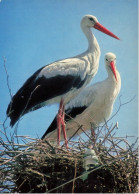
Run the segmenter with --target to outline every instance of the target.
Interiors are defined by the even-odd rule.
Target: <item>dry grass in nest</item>
[[[40,193],[48,192],[57,193],[103,193],[107,192],[116,193],[133,193],[137,192],[138,176],[137,166],[138,160],[136,145],[136,143],[129,145],[126,138],[119,138],[114,136],[114,132],[116,125],[109,129],[107,125],[96,129],[96,136],[94,140],[89,139],[85,141],[80,137],[78,141],[69,141],[69,150],[66,150],[64,146],[60,148],[51,144],[49,140],[32,139],[27,137],[20,137],[25,144],[16,144],[12,141],[4,142],[1,137],[0,142],[1,149],[0,156],[0,163],[1,191],[5,192]],[[99,164],[89,169],[89,172],[85,172],[83,165],[83,159],[86,149],[91,143],[95,152],[99,159]],[[88,175],[87,179],[83,181],[82,178],[83,173]],[[101,132],[105,130],[105,136],[103,132]],[[19,140],[19,136],[15,138]]]

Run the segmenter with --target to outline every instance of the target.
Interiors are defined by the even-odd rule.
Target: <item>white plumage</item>
[[[120,91],[121,85],[121,80],[119,72],[117,71],[115,66],[116,62],[116,58],[115,54],[111,53],[107,53],[105,57],[105,63],[106,69],[108,73],[108,77],[103,81],[97,83],[88,87],[87,87],[81,91],[81,93],[77,96],[70,102],[66,105],[65,110],[66,115],[65,117],[67,136],[70,137],[75,133],[79,126],[83,125],[83,129],[88,131],[91,127],[91,123],[95,124],[93,125],[98,125],[108,119],[112,113],[114,103],[116,98]],[[56,138],[56,128],[55,118],[54,120],[42,138],[47,137]],[[78,134],[82,132],[81,129],[78,133]],[[73,119],[69,118],[72,117]]]
[[[89,28],[93,27],[119,40],[119,38],[102,26],[94,16],[90,15],[83,16],[81,23],[81,27],[89,43],[88,50],[80,55],[71,58],[58,61],[55,62],[41,68],[32,75],[24,84],[13,97],[9,105],[7,110],[7,114],[11,120],[11,126],[13,126],[20,117],[29,112],[37,109],[48,104],[57,103],[61,102],[61,97],[64,101],[64,104],[68,102],[78,94],[82,88],[86,86],[95,75],[97,73],[99,62],[100,53],[100,49],[95,37]]]

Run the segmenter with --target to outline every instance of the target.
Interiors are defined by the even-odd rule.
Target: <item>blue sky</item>
[[[91,14],[96,16],[99,22],[111,31],[121,39],[120,41],[112,38],[96,30],[92,30],[96,37],[100,46],[101,52],[99,71],[96,76],[92,81],[91,84],[105,79],[107,75],[104,64],[104,55],[108,52],[114,52],[117,56],[117,68],[121,74],[122,84],[120,95],[122,95],[121,100],[124,103],[135,97],[133,101],[121,107],[119,113],[109,122],[112,123],[119,122],[119,128],[117,131],[117,136],[133,135],[137,136],[138,122],[138,109],[137,111],[138,93],[138,50],[137,39],[138,41],[137,31],[138,1],[136,0],[84,0],[71,0],[67,1],[63,0],[60,1],[56,0],[2,0],[0,4],[0,87],[0,123],[2,123],[6,116],[6,111],[10,98],[10,97],[6,83],[6,76],[3,64],[3,55],[7,58],[6,66],[8,71],[10,86],[12,90],[12,94],[15,94],[29,76],[31,76],[37,69],[54,61],[57,60],[74,56],[83,52],[88,48],[87,41],[80,27],[80,19],[86,14]],[[19,124],[18,131],[18,135],[28,135],[32,137],[41,137],[51,122],[58,109],[58,105],[52,105],[25,115]],[[117,97],[113,113],[115,113],[119,106],[119,100]],[[9,133],[13,131],[14,129],[9,128]],[[9,126],[9,119],[5,125]]]

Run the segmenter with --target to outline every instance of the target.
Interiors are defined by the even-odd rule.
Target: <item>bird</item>
[[[113,110],[113,106],[116,99],[120,91],[121,87],[121,81],[120,74],[116,68],[116,55],[110,52],[105,54],[105,65],[108,75],[108,77],[103,81],[98,82],[85,88],[73,99],[68,103],[66,104],[65,109],[65,118],[67,137],[69,138],[73,137],[78,128],[79,129],[77,133],[76,132],[76,136],[80,134],[82,131],[79,126],[83,126],[83,129],[86,131],[90,130],[93,125],[93,130],[111,116]],[[51,139],[55,139],[56,137],[56,128],[57,130],[56,116],[42,137],[42,140],[46,138]],[[61,136],[63,138],[62,133]]]
[[[91,80],[94,77],[98,70],[100,54],[100,50],[99,45],[95,37],[91,31],[91,28],[94,28],[110,36],[119,40],[119,38],[99,23],[96,17],[91,15],[85,15],[81,21],[81,27],[88,41],[88,48],[86,51],[79,55],[54,62],[50,64],[46,65],[42,67],[38,70],[29,78],[26,81],[23,85],[12,98],[7,109],[7,116],[11,118],[10,124],[12,128],[16,122],[25,114],[29,112],[40,108],[44,106],[56,103],[60,103],[59,110],[57,118],[57,122],[59,127],[58,130],[60,134],[60,126],[62,126],[63,131],[65,134],[64,117],[64,105],[77,95]],[[60,142],[59,138],[58,134],[58,142]],[[65,135],[65,142],[66,140],[66,133]]]

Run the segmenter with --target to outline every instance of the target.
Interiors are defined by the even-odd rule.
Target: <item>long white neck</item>
[[[112,91],[113,95],[114,100],[115,99],[119,92],[121,87],[121,78],[119,73],[116,69],[116,72],[117,80],[116,80],[114,75],[109,67],[106,66],[107,72],[108,72],[108,76],[106,80],[104,82],[106,83],[107,87],[108,91],[109,89],[108,94],[110,92],[111,93]]]
[[[84,33],[88,41],[88,50],[87,51],[91,53],[95,51],[96,51],[100,52],[100,48],[98,43],[90,28],[81,23],[81,26],[82,30]]]
[[[116,81],[115,77],[110,67],[111,66],[105,65],[108,75],[108,78],[106,78],[110,80],[115,83],[119,80]],[[115,67],[117,79],[118,79],[120,75],[116,68],[117,67]]]

